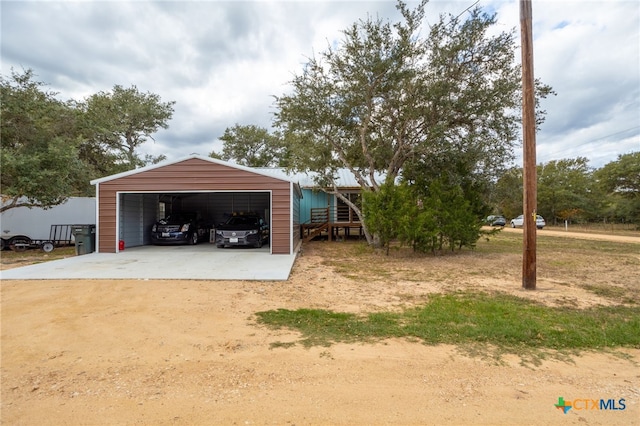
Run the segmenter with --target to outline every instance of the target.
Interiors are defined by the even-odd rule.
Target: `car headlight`
[[[249,235],[257,234],[259,232],[256,230],[250,230],[246,233],[247,237]]]
[[[152,232],[156,232],[157,228],[157,226],[155,223],[152,227]]]
[[[190,223],[189,225],[188,223],[183,225],[182,226],[180,230],[180,232],[188,232],[190,227]]]
[[[223,231],[221,230],[217,230],[215,231],[216,235],[223,235]]]

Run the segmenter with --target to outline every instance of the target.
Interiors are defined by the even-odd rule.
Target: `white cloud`
[[[66,2],[2,2],[1,29],[1,72],[7,76],[12,68],[30,68],[64,98],[81,99],[119,84],[158,94],[165,101],[176,100],[175,113],[168,130],[162,130],[143,148],[144,152],[176,158],[194,152],[207,154],[221,145],[217,138],[229,127],[237,123],[270,126],[273,110],[273,95],[280,95],[288,90],[287,84],[309,56],[322,51],[342,38],[341,32],[358,19],[366,19],[367,15],[397,20],[399,16],[392,1],[324,1]],[[640,2],[618,0],[608,1],[547,0],[533,2],[535,74],[556,90],[559,95],[546,100],[547,120],[538,136],[538,161],[585,156],[592,161],[592,166],[600,166],[624,153],[640,148]],[[498,13],[497,31],[519,30],[518,1],[481,0],[479,6]],[[429,23],[435,22],[439,13],[461,14],[473,1],[432,0],[427,6]]]

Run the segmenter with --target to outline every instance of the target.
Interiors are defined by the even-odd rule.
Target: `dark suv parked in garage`
[[[221,248],[225,246],[247,246],[262,247],[263,244],[269,241],[269,226],[258,214],[234,214],[224,223],[217,226],[215,231],[217,248]]]
[[[208,225],[198,217],[198,213],[188,212],[183,212],[169,215],[165,218],[160,220],[153,225],[151,235],[152,244],[196,244],[200,241],[208,241],[210,234],[211,225]]]

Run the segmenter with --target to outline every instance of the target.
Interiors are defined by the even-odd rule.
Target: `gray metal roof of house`
[[[254,168],[263,174],[265,174],[285,180],[290,180],[299,184],[301,188],[312,188],[318,186],[314,179],[318,174],[314,172],[306,172],[288,173],[284,168]],[[334,176],[337,187],[342,188],[358,188],[361,186],[352,172],[346,168],[337,169]],[[384,174],[377,172],[375,178],[377,183],[381,184],[384,180]]]

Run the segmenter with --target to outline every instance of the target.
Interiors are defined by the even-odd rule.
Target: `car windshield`
[[[195,218],[195,214],[183,213],[179,213],[177,214],[173,214],[168,216],[163,220],[168,223],[173,222],[173,223],[184,222],[188,222],[194,219]]]
[[[230,218],[229,218],[227,222],[228,225],[240,225],[253,226],[257,226],[258,222],[258,218],[254,217],[240,216],[235,216]]]

